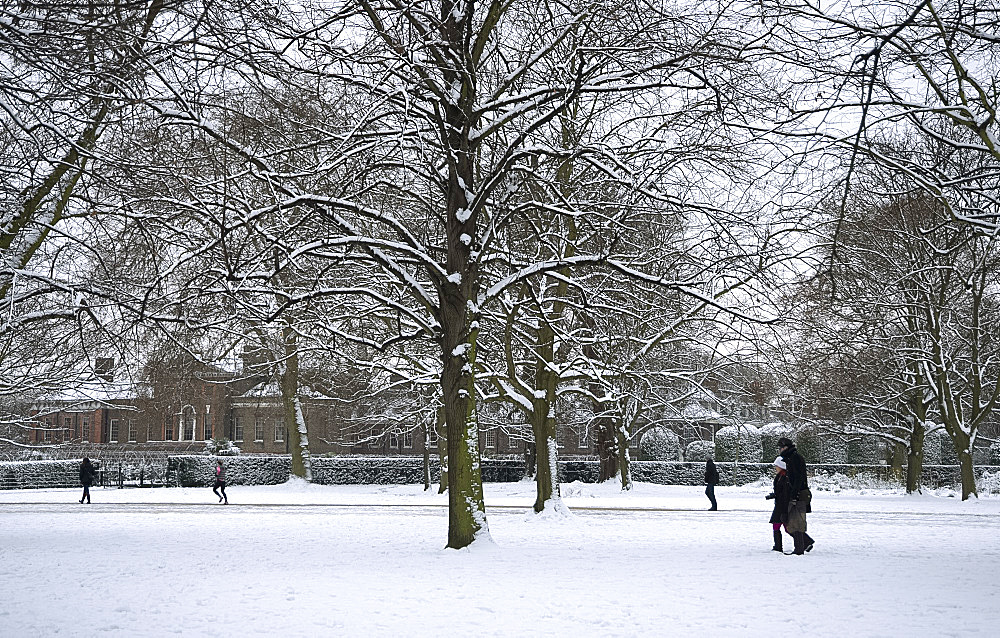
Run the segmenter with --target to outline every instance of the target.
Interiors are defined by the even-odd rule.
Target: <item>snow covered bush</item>
[[[870,465],[879,465],[883,458],[881,442],[878,437],[871,435],[854,435],[849,438],[847,442],[847,463],[853,464]]]
[[[779,422],[773,422],[764,425],[759,429],[763,458],[763,462],[772,462],[778,454],[778,448],[777,443],[780,438],[787,438],[795,440],[795,430],[793,425],[789,423]]]
[[[640,441],[640,451],[644,460],[674,461],[680,460],[680,443],[679,438],[674,432],[662,427],[654,427],[644,433]]]
[[[1000,465],[1000,441],[992,445],[989,449],[989,465]]]
[[[0,489],[22,489],[60,487],[76,487],[80,485],[79,474],[81,459],[72,460],[57,460],[0,462]]]
[[[939,429],[926,433],[924,441],[924,456],[923,463],[926,465],[938,465],[942,464],[942,452],[946,446],[950,447],[952,443],[944,430],[940,428]]]
[[[848,462],[848,442],[840,435],[825,431],[818,426],[814,426],[800,429],[793,438],[799,452],[808,463],[817,464],[844,464]]]
[[[711,441],[696,440],[689,443],[685,451],[684,460],[690,462],[703,462],[715,457],[715,444]]]
[[[958,455],[953,442],[949,435],[944,430],[940,430],[941,446],[941,458],[940,463],[943,465],[957,465],[959,462]]]
[[[718,430],[715,436],[715,447],[716,461],[731,462],[738,461],[744,463],[762,463],[762,449],[760,432],[756,427],[746,424],[740,424],[724,427]]]
[[[241,454],[241,449],[228,439],[223,437],[214,439],[207,441],[204,449],[203,454],[211,456],[235,456]]]

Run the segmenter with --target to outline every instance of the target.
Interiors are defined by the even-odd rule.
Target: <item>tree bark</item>
[[[291,456],[291,475],[310,481],[312,480],[311,459],[308,448],[308,439],[305,420],[298,394],[299,363],[295,331],[287,325],[282,332],[282,338],[285,350],[284,360],[279,363],[279,379],[289,451]]]
[[[616,428],[617,438],[619,471],[621,480],[622,490],[627,491],[631,490],[633,485],[630,474],[630,457],[628,447],[628,433],[623,422]]]

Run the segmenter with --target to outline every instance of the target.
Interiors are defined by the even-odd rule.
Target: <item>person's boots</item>
[[[781,530],[773,530],[774,546],[772,547],[772,551],[784,552],[783,551],[782,534]]]
[[[814,541],[807,533],[803,533],[804,543],[804,551],[809,552],[813,549]]]
[[[805,536],[804,532],[797,532],[793,534],[793,540],[794,548],[792,554],[797,555],[803,555],[804,553],[805,542],[804,537]]]

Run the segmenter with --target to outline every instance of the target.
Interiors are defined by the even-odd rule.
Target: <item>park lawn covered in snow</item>
[[[946,491],[910,498],[892,489],[845,487],[845,481],[817,480],[810,529],[817,548],[803,558],[772,553],[766,483],[717,490],[721,512],[708,512],[702,488],[640,484],[624,495],[614,485],[563,484],[562,491],[573,517],[538,517],[528,513],[535,496],[533,483],[486,484],[486,499],[492,543],[462,551],[446,550],[446,497],[418,486],[323,486],[300,484],[228,488],[231,506],[218,505],[210,489],[93,489],[93,505],[78,505],[79,490],[32,490],[0,492],[0,636],[158,636],[174,634],[208,636],[654,636],[721,635],[888,636],[995,635],[999,625],[1000,499],[991,497],[963,503]]]

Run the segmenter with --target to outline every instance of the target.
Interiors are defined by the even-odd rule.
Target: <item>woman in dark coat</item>
[[[83,487],[83,495],[79,501],[82,505],[85,499],[88,504],[91,502],[89,489],[93,484],[96,471],[89,458],[84,458],[81,465],[80,472],[80,481]]]
[[[716,467],[712,459],[708,459],[706,465],[705,478],[706,488],[705,492],[710,501],[711,505],[709,511],[717,511],[717,502],[714,493],[715,485],[719,484],[719,475]]]
[[[772,526],[774,544],[771,551],[783,552],[783,545],[781,528],[788,523],[788,506],[790,499],[790,491],[785,461],[780,456],[775,459],[773,464],[776,470],[773,482],[773,491],[764,498],[776,500],[769,522]]]

